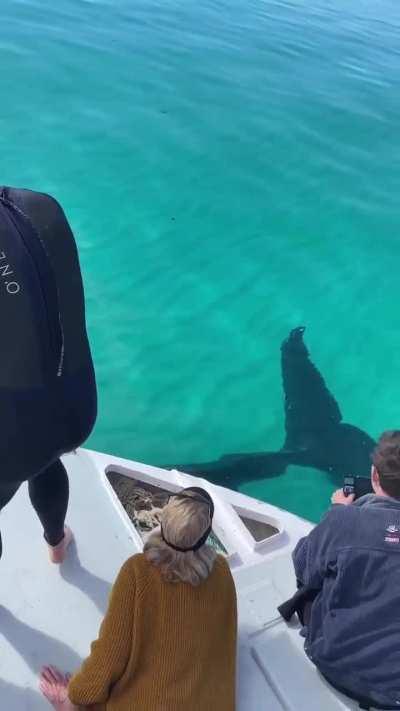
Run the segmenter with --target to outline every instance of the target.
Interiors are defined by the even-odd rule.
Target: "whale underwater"
[[[370,477],[371,455],[376,443],[368,434],[356,426],[343,422],[342,414],[335,398],[329,390],[321,374],[312,361],[304,340],[305,327],[299,327],[292,330],[281,346],[281,364],[285,418],[285,440],[281,449],[277,451],[226,454],[217,460],[208,462],[183,464],[168,467],[205,477],[214,483],[237,489],[244,482],[282,475],[289,465],[314,468],[328,474],[334,484],[342,486],[344,476],[359,476]]]

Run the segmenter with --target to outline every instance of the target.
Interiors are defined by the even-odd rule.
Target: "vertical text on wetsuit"
[[[4,252],[0,252],[0,272],[0,276],[3,280],[3,282],[7,291],[10,295],[14,295],[20,293],[20,286],[18,282],[6,280],[6,277],[10,276],[11,277],[14,273],[9,264],[1,264],[4,261],[8,258]]]

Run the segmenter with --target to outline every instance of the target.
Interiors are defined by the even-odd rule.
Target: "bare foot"
[[[70,679],[70,675],[64,675],[55,667],[49,666],[43,668],[40,677],[39,687],[42,693],[56,711],[77,711],[77,707],[72,704],[68,697],[68,684]]]
[[[64,537],[58,545],[54,546],[48,545],[49,551],[50,561],[55,564],[61,564],[65,559],[67,552],[68,547],[73,539],[73,535],[71,530],[67,525],[65,528],[65,533]]]

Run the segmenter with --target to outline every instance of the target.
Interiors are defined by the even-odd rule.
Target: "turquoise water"
[[[100,416],[90,446],[152,463],[204,461],[229,453],[279,449],[285,436],[280,370],[280,343],[291,328],[304,323],[311,354],[341,406],[345,420],[377,436],[382,429],[399,425],[399,205],[400,19],[397,0],[300,0],[289,2],[258,0],[145,0],[2,0],[0,45],[1,131],[1,182],[51,192],[63,203],[78,240],[86,288],[88,319],[100,389]],[[241,490],[316,519],[326,507],[333,484],[325,472],[291,466],[282,477],[246,482]]]

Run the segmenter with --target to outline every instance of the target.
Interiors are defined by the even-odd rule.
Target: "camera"
[[[345,496],[348,496],[354,494],[356,499],[373,492],[372,486],[370,478],[366,477],[350,476],[345,476],[344,479],[343,492]]]

